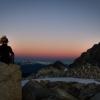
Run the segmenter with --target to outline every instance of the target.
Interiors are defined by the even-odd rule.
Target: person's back
[[[13,57],[14,59],[14,54],[10,46],[7,45],[8,41],[9,40],[5,37],[2,37],[1,39],[2,45],[0,47],[0,61],[8,64],[11,63],[15,62],[14,61],[14,60]],[[4,41],[5,38],[6,41]]]

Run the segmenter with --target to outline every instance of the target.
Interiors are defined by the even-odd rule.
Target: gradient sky
[[[9,38],[9,45],[11,45],[16,55],[33,56],[37,56],[43,57],[45,56],[50,57],[75,57],[80,56],[81,52],[85,51],[89,48],[95,43],[96,43],[100,42],[100,0],[0,0],[0,36],[5,35]]]

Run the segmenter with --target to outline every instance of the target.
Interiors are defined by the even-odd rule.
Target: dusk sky
[[[94,44],[100,42],[100,0],[0,0],[0,37],[5,34],[9,39],[9,45],[11,45],[15,53],[15,55],[33,56],[42,57],[46,56],[49,57],[66,57],[78,57],[82,52],[87,50],[89,48]]]

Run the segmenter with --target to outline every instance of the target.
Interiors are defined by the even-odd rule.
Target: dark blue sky
[[[0,36],[5,35],[9,37],[10,41],[10,45],[12,45],[16,54],[18,55],[22,55],[43,56],[54,56],[52,57],[59,56],[66,57],[79,56],[81,52],[92,46],[95,42],[96,43],[100,41],[100,0],[0,0]]]

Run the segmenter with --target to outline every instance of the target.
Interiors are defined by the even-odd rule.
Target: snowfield
[[[35,79],[31,79],[34,80],[39,81],[43,80],[47,80],[53,82],[57,81],[70,82],[76,82],[86,84],[95,83],[96,84],[100,84],[100,82],[95,80],[96,79],[85,79],[79,78],[65,77],[58,77],[54,78],[45,78]],[[28,82],[30,81],[28,80],[22,80],[21,84],[22,86],[22,87]]]

